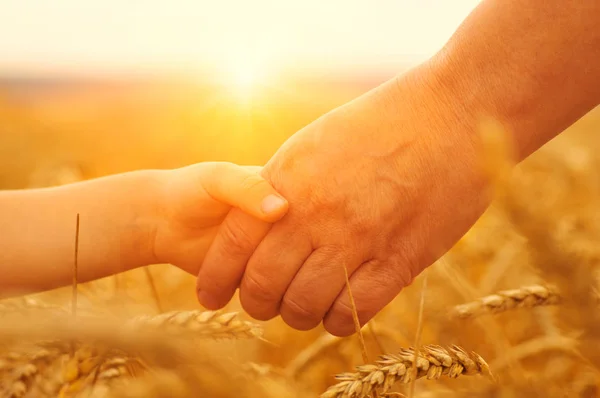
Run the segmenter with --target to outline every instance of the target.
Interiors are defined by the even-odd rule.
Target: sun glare
[[[238,54],[238,56],[231,58],[225,62],[226,66],[223,69],[222,79],[227,90],[240,101],[247,102],[253,99],[261,92],[268,77],[268,73],[265,60],[253,54]]]
[[[247,97],[252,94],[253,90],[256,90],[258,85],[260,82],[260,77],[259,72],[256,67],[249,65],[236,65],[235,69],[232,69],[231,73],[232,79],[231,83],[233,87],[238,93],[244,97]]]

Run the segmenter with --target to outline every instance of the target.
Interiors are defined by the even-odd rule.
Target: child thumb
[[[219,162],[214,165],[214,170],[203,184],[204,188],[210,196],[219,201],[240,209],[246,213],[266,222],[275,222],[282,218],[288,210],[288,202],[262,177],[255,171],[259,169],[247,168],[230,163]]]

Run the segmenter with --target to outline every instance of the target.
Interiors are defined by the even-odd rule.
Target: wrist
[[[446,59],[434,57],[406,73],[398,76],[394,80],[393,89],[397,112],[406,116],[400,118],[396,131],[402,132],[400,139],[414,144],[415,151],[419,153],[432,181],[446,176],[445,183],[451,181],[462,186],[476,197],[483,197],[481,206],[487,205],[486,188],[489,182],[482,164],[481,144],[478,132],[479,123],[481,122],[478,105],[471,106],[468,102],[462,101],[461,77],[454,73],[451,65]]]
[[[156,170],[135,171],[135,177],[132,181],[131,191],[133,192],[131,206],[131,217],[123,241],[127,242],[127,251],[129,259],[128,263],[132,265],[131,268],[153,264],[160,262],[156,255],[155,248],[155,244],[156,236],[161,224],[164,220],[163,213],[165,197],[165,184],[164,171]]]
[[[426,142],[425,146],[441,146],[444,151],[459,155],[469,164],[471,160],[478,161],[478,143],[477,128],[480,120],[479,105],[470,103],[475,101],[463,100],[463,85],[460,73],[455,72],[452,63],[444,57],[436,56],[414,68],[408,72],[395,78],[395,91],[399,109],[410,116],[399,127],[403,132],[408,128],[419,132],[419,139]]]
[[[480,135],[481,121],[490,118],[504,126],[509,134],[518,160],[522,160],[536,150],[551,137],[549,133],[541,131],[541,126],[535,121],[539,100],[533,94],[541,91],[539,87],[541,83],[535,76],[529,76],[528,71],[519,69],[519,65],[508,65],[497,62],[480,51],[470,50],[468,46],[455,39],[428,61],[434,86],[446,103],[454,107],[464,123],[464,130],[478,146]]]
[[[428,63],[437,84],[450,102],[464,114],[469,115],[471,127],[467,130],[477,138],[478,128],[482,118],[491,118],[503,125],[510,135],[518,161],[523,160],[596,106],[600,98],[600,90],[589,87],[593,74],[580,73],[587,67],[590,50],[582,53],[586,56],[576,57],[565,57],[553,48],[552,37],[548,37],[548,43],[538,42],[530,36],[521,40],[512,41],[494,32],[478,31],[472,20],[459,30],[449,41]],[[538,49],[543,52],[532,57],[531,52]],[[562,40],[562,32],[557,40]]]

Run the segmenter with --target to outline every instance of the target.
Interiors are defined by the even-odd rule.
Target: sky
[[[264,71],[289,68],[324,68],[346,70],[374,71],[418,62],[434,54],[446,41],[461,22],[480,1],[474,0],[209,0],[0,0],[0,74],[60,74],[137,73],[181,70],[189,72],[211,69],[259,69]]]

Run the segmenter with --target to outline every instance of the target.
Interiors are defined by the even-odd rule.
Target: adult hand
[[[200,302],[209,309],[221,308],[229,301],[239,284],[241,304],[253,318],[266,320],[279,315],[293,328],[305,330],[315,327],[323,320],[326,329],[334,335],[350,335],[354,329],[343,269],[347,267],[360,321],[363,325],[396,296],[415,276],[447,250],[470,226],[482,212],[487,203],[478,173],[471,129],[465,128],[471,120],[468,115],[457,112],[454,105],[444,103],[444,87],[436,82],[434,68],[426,64],[419,69],[393,80],[320,118],[297,133],[286,142],[263,169],[263,175],[290,203],[289,213],[272,227],[234,209],[227,216],[200,269],[197,283]]]
[[[263,320],[280,314],[287,323],[298,329],[310,329],[322,320],[332,334],[347,335],[353,331],[348,297],[344,289],[344,265],[351,275],[350,284],[362,324],[372,317],[421,271],[446,251],[471,225],[482,212],[488,200],[479,170],[474,142],[478,116],[497,118],[513,135],[517,160],[521,160],[600,103],[600,35],[599,2],[522,0],[482,0],[441,51],[428,62],[320,118],[293,136],[276,154],[261,173],[290,201],[290,212],[272,228],[236,210],[229,212],[201,267],[198,279],[199,300],[209,308],[223,307],[240,284],[240,299],[248,314]]]

